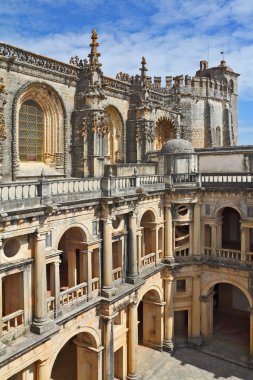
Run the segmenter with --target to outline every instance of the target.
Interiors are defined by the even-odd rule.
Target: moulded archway
[[[151,288],[144,294],[138,306],[138,343],[147,346],[158,349],[162,348],[163,340],[163,304],[161,301],[161,296],[157,290],[158,289]]]
[[[101,379],[102,371],[102,364],[98,340],[91,332],[86,331],[76,334],[67,340],[61,347],[54,358],[52,367],[51,376],[51,380],[67,380],[71,379],[86,380],[97,380]]]
[[[156,253],[157,242],[156,223],[156,217],[155,213],[151,210],[146,210],[141,217],[140,226],[142,230],[142,255],[140,256],[146,256],[153,253]]]
[[[65,123],[66,117],[66,111],[61,97],[53,87],[45,83],[37,82],[33,82],[22,86],[16,93],[13,104],[13,139],[12,143],[13,159],[13,175],[14,177],[20,166],[24,162],[29,162],[40,161],[60,172],[64,173],[65,169],[66,142],[65,138],[66,134],[66,127]],[[19,153],[20,143],[19,138],[21,137],[19,132],[20,122],[20,112],[25,104],[29,104],[29,102],[35,104],[41,110],[43,126],[43,132],[41,136],[42,142],[41,141],[43,151],[40,155],[25,153],[22,147],[22,158]]]
[[[213,351],[217,354],[233,360],[238,360],[244,363],[248,363],[248,359],[252,349],[252,322],[250,316],[250,309],[252,302],[249,292],[240,284],[235,281],[227,280],[225,277],[221,282],[214,281],[205,288],[203,292],[201,307],[201,332],[206,341],[209,350]]]

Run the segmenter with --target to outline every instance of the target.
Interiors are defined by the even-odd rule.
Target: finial
[[[146,61],[145,57],[142,57],[140,72],[141,70],[141,81],[144,82],[145,82],[146,78],[146,73],[148,70],[146,67]]]
[[[98,41],[97,43],[98,35],[95,29],[93,29],[92,32],[91,39],[92,41],[90,45],[91,49],[91,51],[89,55],[89,60],[90,66],[94,67],[98,67],[101,66],[101,63],[99,63],[99,58],[101,55],[97,50],[97,48],[99,45]]]

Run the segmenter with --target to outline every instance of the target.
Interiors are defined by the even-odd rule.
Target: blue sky
[[[101,58],[104,74],[114,76],[120,71],[136,74],[140,66],[141,56],[145,56],[148,63],[149,75],[158,76],[187,74],[194,75],[201,59],[209,59],[209,66],[216,66],[221,59],[220,52],[224,50],[227,63],[237,72],[241,74],[239,81],[239,144],[253,144],[253,0],[211,0],[203,2],[199,0],[77,0],[0,0],[0,40],[54,58],[67,62],[73,54],[83,58],[89,53],[90,34],[91,29],[96,28],[99,33]]]

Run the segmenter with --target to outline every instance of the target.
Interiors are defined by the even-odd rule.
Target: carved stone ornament
[[[143,140],[146,140],[150,142],[153,142],[155,137],[155,125],[154,121],[144,120],[146,119],[141,119],[137,121],[136,128],[136,138],[137,142],[139,142]]]
[[[83,117],[82,130],[82,135],[85,136],[89,133],[91,133],[104,134],[102,135],[108,134],[109,130],[108,122],[107,117],[104,111],[102,110],[87,110],[85,116]]]

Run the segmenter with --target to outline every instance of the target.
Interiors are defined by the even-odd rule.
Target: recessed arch
[[[249,304],[251,308],[253,304],[252,302],[252,298],[249,292],[244,286],[234,279],[232,280],[228,277],[224,277],[224,275],[223,274],[223,278],[219,278],[219,280],[215,279],[209,282],[203,287],[202,291],[202,295],[204,296],[208,296],[211,292],[212,288],[217,284],[222,283],[227,283],[234,286],[238,288],[243,292],[247,299],[249,303]]]
[[[109,105],[105,108],[105,113],[107,118],[108,128],[108,139],[107,143],[108,147],[108,152],[110,163],[124,162],[124,158],[125,154],[124,149],[124,135],[125,135],[123,118],[119,110],[115,106]]]
[[[160,150],[166,141],[173,139],[178,138],[180,134],[179,129],[178,123],[176,117],[171,115],[170,117],[164,116],[159,117],[156,123],[155,133],[154,148],[156,150]]]
[[[19,151],[19,141],[20,111],[23,105],[30,101],[36,103],[43,113],[43,126],[44,130],[43,145],[43,162],[50,167],[62,173],[64,173],[66,169],[66,146],[67,142],[66,133],[66,110],[62,99],[56,90],[51,86],[43,82],[29,82],[22,86],[16,93],[13,102],[13,111],[12,142],[12,151],[13,155],[12,166],[13,178],[15,179],[16,175],[18,172],[21,162],[28,161],[30,162],[28,154],[25,160],[24,155],[20,158]]]
[[[69,371],[69,375],[73,378],[77,378],[77,373],[85,368],[88,372],[85,373],[85,379],[90,380],[94,380],[99,378],[98,373],[101,372],[101,363],[99,362],[96,350],[101,347],[101,340],[99,334],[94,328],[88,327],[80,328],[78,333],[72,331],[71,334],[67,334],[59,343],[51,360],[50,365],[50,372],[52,377],[56,380],[61,380],[63,374],[66,375]],[[76,360],[78,356],[79,360]]]

